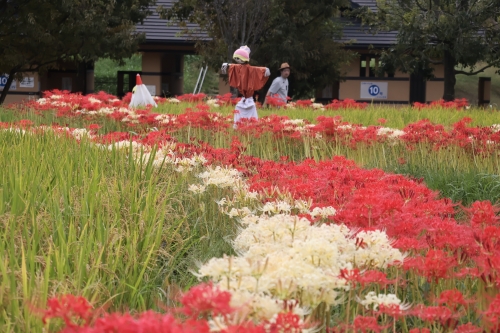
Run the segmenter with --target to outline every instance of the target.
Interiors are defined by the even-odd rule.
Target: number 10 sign
[[[387,99],[388,86],[388,82],[361,82],[360,93],[360,98],[363,99]]]

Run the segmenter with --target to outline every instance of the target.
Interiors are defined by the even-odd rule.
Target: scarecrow
[[[270,70],[265,67],[257,67],[249,65],[250,55],[250,50],[247,46],[243,46],[234,52],[233,57],[236,64],[223,63],[221,70],[222,74],[229,74],[229,83],[231,87],[235,87],[244,97],[237,103],[234,118],[235,128],[237,122],[244,118],[253,118],[258,119],[257,111],[253,97],[254,92],[261,89],[267,81],[270,75]]]
[[[142,83],[142,80],[139,74],[137,74],[136,79],[136,86],[133,88],[131,101],[129,105],[131,108],[143,105],[145,106],[150,104],[156,107],[157,105],[146,86]]]

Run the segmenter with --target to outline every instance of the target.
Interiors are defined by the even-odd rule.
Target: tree
[[[455,92],[456,74],[474,75],[480,73],[487,68],[500,65],[500,0],[378,0],[378,13],[370,13],[366,11],[360,14],[367,22],[378,30],[397,31],[397,44],[392,48],[383,52],[381,60],[398,68],[411,73],[427,71],[427,76],[433,76],[428,70],[431,64],[444,66],[444,92],[443,99],[449,101],[455,99]]]
[[[84,62],[93,61],[100,57],[107,57],[118,60],[131,56],[136,50],[142,36],[134,33],[136,24],[144,19],[148,14],[148,8],[155,0],[118,0],[112,1],[96,0],[0,0],[0,73],[5,73],[9,75],[8,81],[0,97],[0,105],[4,101],[12,81],[16,78],[20,79],[27,72],[42,72],[66,62]]]
[[[292,67],[292,80],[295,84],[294,90],[297,96],[310,95],[315,88],[320,88],[340,78],[340,67],[350,59],[349,52],[345,51],[341,44],[335,42],[333,38],[340,37],[341,25],[334,19],[339,12],[340,7],[347,4],[346,0],[296,0],[292,1],[282,0],[179,0],[173,7],[160,9],[162,16],[185,27],[184,32],[197,41],[198,51],[212,68],[219,69],[221,63],[230,61],[234,50],[243,45],[248,45],[251,49],[251,63],[277,69],[281,63],[288,62]],[[198,28],[189,27],[186,22],[196,23]]]

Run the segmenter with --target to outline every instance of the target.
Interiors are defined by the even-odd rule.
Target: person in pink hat
[[[234,117],[235,129],[238,122],[244,118],[253,118],[258,119],[257,111],[253,97],[254,92],[261,89],[267,81],[270,75],[270,70],[265,67],[258,67],[249,65],[250,55],[250,49],[246,46],[242,46],[234,52],[233,59],[237,64],[233,64],[223,63],[221,70],[222,74],[228,73],[230,86],[237,88],[239,92],[243,95],[243,98],[237,103]]]

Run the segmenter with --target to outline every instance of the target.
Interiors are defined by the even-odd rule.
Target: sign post
[[[360,91],[360,98],[363,99],[387,99],[388,91],[388,83],[386,82],[361,82]]]

